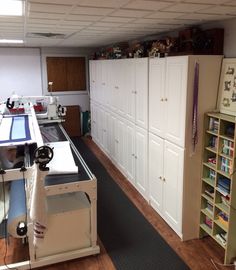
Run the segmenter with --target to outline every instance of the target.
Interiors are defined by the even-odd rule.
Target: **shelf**
[[[212,204],[214,199],[211,197],[205,194],[201,194],[201,196],[210,202],[211,202]]]
[[[220,153],[219,156],[222,157],[226,158],[232,161],[233,161],[233,157],[225,154]]]
[[[213,213],[212,213],[208,210],[206,209],[208,208],[203,208],[205,209],[201,209],[201,212],[213,220]]]
[[[215,180],[210,178],[202,178],[203,181],[209,185],[213,187],[215,186]]]
[[[211,147],[209,146],[208,145],[205,149],[216,154],[217,152],[217,148]]]
[[[206,133],[216,136],[218,136],[218,132],[213,131],[209,130],[207,130]]]
[[[229,206],[227,206],[223,203],[216,203],[215,206],[220,210],[226,213],[227,214],[229,214]]]
[[[214,222],[215,223],[222,229],[226,232],[228,232],[228,227],[223,224],[217,219],[215,219]]]
[[[219,135],[219,138],[225,139],[229,141],[234,142],[234,138],[232,137],[227,136],[223,135]]]
[[[214,235],[212,236],[215,241],[224,249],[226,249],[226,245],[223,245],[219,239],[216,239],[218,238]]]
[[[211,236],[212,236],[212,229],[208,226],[206,224],[202,223],[201,225],[200,223],[200,226],[205,232]]]
[[[204,165],[211,169],[216,170],[216,165],[214,165],[211,163],[204,162],[203,165]]]
[[[217,170],[217,172],[223,176],[225,176],[225,177],[230,179],[231,175],[230,174],[225,172],[221,170]]]

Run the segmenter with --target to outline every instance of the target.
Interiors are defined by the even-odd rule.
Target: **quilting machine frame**
[[[29,206],[27,203],[27,215],[28,233],[27,233],[29,252],[29,260],[9,264],[0,266],[0,270],[6,270],[10,268],[22,270],[31,269],[57,263],[82,257],[97,254],[101,251],[97,243],[97,179],[91,172],[77,149],[60,123],[52,123],[52,125],[56,125],[56,127],[64,138],[62,139],[69,141],[71,149],[81,169],[84,170],[86,176],[85,179],[79,179],[71,181],[67,181],[48,185],[46,183],[45,186],[46,196],[51,196],[82,191],[87,194],[90,204],[90,247],[81,248],[77,250],[67,251],[60,253],[37,258],[36,253],[36,248],[33,243],[33,224],[29,214]],[[30,111],[35,139],[37,143],[37,147],[43,146],[45,143],[43,139],[33,106]],[[5,171],[4,177],[4,181],[12,181],[22,179],[22,173],[21,169],[11,169]],[[29,202],[30,192],[28,187],[33,175],[34,166],[26,166],[26,171],[24,171],[24,177],[26,180],[26,192],[27,202]],[[2,182],[2,178],[0,176],[0,182]]]

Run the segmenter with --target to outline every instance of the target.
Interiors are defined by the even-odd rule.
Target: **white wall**
[[[37,48],[0,48],[0,101],[6,101],[7,98],[11,96],[13,92],[20,95],[42,95],[42,86],[41,69],[40,50]]]

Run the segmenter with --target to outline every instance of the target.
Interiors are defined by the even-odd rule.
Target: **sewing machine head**
[[[29,113],[32,107],[33,107],[36,114],[36,116],[39,122],[52,122],[54,121],[59,122],[63,121],[62,117],[65,116],[66,112],[66,108],[58,104],[58,97],[54,96],[24,96],[12,95],[11,97],[7,99],[6,106],[10,113],[13,114]]]

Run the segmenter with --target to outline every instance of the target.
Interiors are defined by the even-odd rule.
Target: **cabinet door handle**
[[[165,182],[166,180],[163,176],[162,180]]]
[[[164,101],[163,97],[162,99],[161,97],[160,101]]]
[[[159,179],[162,180],[162,178],[163,177],[159,176]]]
[[[164,101],[167,101],[169,99],[165,98]]]

